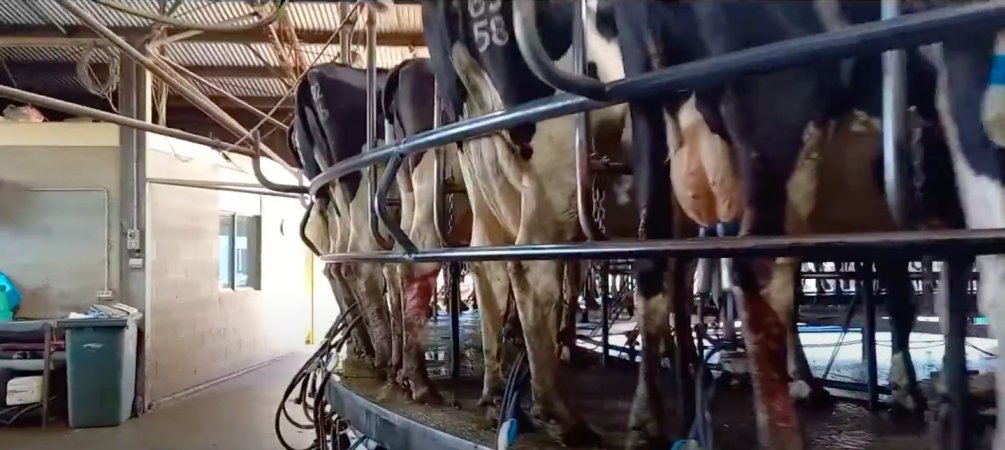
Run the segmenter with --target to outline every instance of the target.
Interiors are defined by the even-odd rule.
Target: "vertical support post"
[[[43,343],[44,347],[43,352],[43,371],[41,391],[42,395],[42,411],[41,424],[43,429],[47,428],[49,420],[49,392],[51,385],[52,341],[52,325],[46,321],[43,326],[44,338]]]
[[[460,376],[461,340],[459,325],[460,303],[460,276],[461,270],[460,263],[456,262],[450,262],[447,267],[449,281],[448,298],[450,316],[451,350],[450,356],[451,366],[451,378],[457,380]]]
[[[598,265],[599,279],[598,295],[600,299],[602,315],[601,320],[601,337],[602,363],[603,367],[609,367],[611,363],[610,350],[610,290],[609,267],[609,262],[603,261]]]
[[[585,112],[576,114],[576,125],[574,137],[576,172],[576,186],[578,218],[582,232],[587,239],[592,241],[605,239],[593,220],[593,208],[599,205],[592,205],[590,162],[591,132],[590,127],[589,114]],[[574,72],[580,75],[586,74],[587,64],[583,15],[586,10],[584,0],[577,2],[578,6],[575,15],[572,47]]]
[[[966,295],[973,261],[972,257],[954,257],[947,260],[942,269],[947,272],[947,284],[940,289],[940,295],[947,296],[940,302],[946,310],[944,316],[948,319],[945,328],[946,348],[942,370],[946,391],[946,397],[940,405],[939,416],[939,425],[943,433],[942,437],[941,448],[947,450],[961,450],[970,448],[967,430],[967,407],[968,385],[965,349],[966,327]]]
[[[678,395],[679,430],[685,431],[689,429],[694,420],[696,409],[695,397],[689,394],[694,393],[695,383],[691,371],[691,363],[696,356],[694,342],[691,331],[691,316],[688,306],[692,297],[689,283],[685,283],[687,260],[678,259],[672,263],[673,274],[672,299],[673,323],[675,344],[674,362],[673,366]]]
[[[906,108],[906,62],[904,50],[892,50],[884,53],[882,57],[883,81],[883,101],[882,105],[883,121],[884,184],[887,201],[896,223],[904,225],[907,220],[906,162],[903,157],[904,131]],[[899,0],[881,0],[881,19],[886,20],[892,19],[900,15]]]
[[[146,180],[147,132],[126,127],[120,127],[120,173],[123,195],[119,196],[119,205],[126,227],[120,238],[118,271],[120,275],[115,298],[122,303],[132,306],[145,313],[149,309],[147,303],[145,267],[145,242],[147,185]],[[117,106],[119,113],[126,117],[147,122],[152,121],[152,78],[148,70],[131,58],[121,55],[121,73]],[[148,407],[145,374],[146,357],[145,338],[142,333],[148,326],[142,326],[138,338],[138,358],[135,408],[137,415],[142,415]],[[131,41],[130,45],[141,53],[146,51],[143,42]],[[150,314],[144,314],[144,321],[148,325]]]
[[[867,377],[867,388],[869,407],[871,411],[876,411],[879,404],[878,391],[878,377],[876,347],[876,308],[873,296],[873,274],[871,261],[858,264],[858,273],[860,292],[866,314],[863,332],[863,346]]]
[[[366,74],[365,79],[366,103],[366,119],[365,123],[366,139],[366,152],[372,151],[377,145],[377,97],[376,64],[376,13],[369,5],[366,9],[365,29],[366,43]],[[367,167],[367,186],[368,218],[371,233],[378,246],[386,250],[393,248],[393,242],[385,238],[380,232],[379,221],[380,214],[377,210],[377,204],[385,202],[382,197],[378,203],[377,193],[378,178],[377,165]]]

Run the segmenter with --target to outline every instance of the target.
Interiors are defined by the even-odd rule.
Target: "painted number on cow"
[[[471,0],[468,4],[469,12],[472,19],[472,30],[477,48],[479,52],[485,52],[491,45],[502,46],[508,43],[510,36],[506,28],[506,24],[501,13],[502,0]]]

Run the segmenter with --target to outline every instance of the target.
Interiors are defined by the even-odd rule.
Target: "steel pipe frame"
[[[172,128],[161,126],[116,114],[68,102],[10,87],[0,85],[0,96],[50,109],[57,110],[68,114],[88,117],[122,126],[158,134],[214,148],[245,153],[255,153],[252,149]]]
[[[858,263],[859,292],[857,294],[861,296],[865,311],[865,320],[863,332],[863,353],[866,365],[868,402],[870,411],[876,411],[879,405],[878,379],[876,345],[876,307],[873,292],[873,271],[871,263]]]
[[[263,186],[244,183],[230,183],[210,182],[194,180],[173,179],[161,178],[148,178],[147,183],[191,188],[231,192],[287,198],[296,199],[300,199],[302,196],[268,190]]]
[[[289,131],[289,126],[235,96],[216,84],[211,82],[189,70],[183,66],[163,57],[156,55],[154,59],[167,65],[173,70],[194,80],[218,92],[225,98],[262,119],[266,120],[270,123],[284,131]]]
[[[943,364],[943,373],[946,390],[937,415],[939,429],[945,433],[937,444],[942,448],[954,450],[962,450],[971,448],[967,423],[970,413],[967,408],[969,394],[965,350],[966,328],[966,308],[963,302],[952,301],[954,297],[958,297],[966,293],[968,284],[967,277],[974,261],[971,255],[958,256],[947,259],[944,269],[947,276],[947,288],[939,295],[947,295],[946,301],[942,302],[948,322],[945,328],[946,349]]]
[[[882,110],[884,180],[885,196],[896,223],[901,226],[906,225],[908,220],[906,175],[907,163],[905,156],[906,145],[904,129],[906,125],[907,94],[906,85],[906,58],[904,50],[889,50],[882,55],[883,86]],[[901,15],[899,0],[881,0],[881,19],[890,20]]]
[[[57,0],[60,6],[96,33],[107,40],[125,54],[151,72],[204,112],[212,119],[239,137],[251,133],[202,93],[184,84],[177,78],[172,76],[152,59],[141,53],[135,48],[100,22],[92,15],[78,5],[69,0]],[[292,174],[297,175],[298,171],[287,164],[275,152],[260,143],[258,147]],[[148,42],[147,48],[151,49]]]
[[[587,240],[592,241],[606,240],[606,236],[600,231],[599,225],[593,222],[593,208],[597,206],[592,204],[591,167],[590,161],[591,139],[591,129],[588,112],[581,112],[576,115],[576,128],[574,137],[575,155],[577,216],[580,227]],[[580,0],[577,4],[573,26],[573,61],[576,74],[581,75],[586,73],[588,63],[586,54],[585,33],[585,0]],[[522,0],[514,3],[514,11],[522,10],[522,6],[531,3]]]
[[[425,132],[333,165],[311,181],[310,192],[314,194],[333,180],[399,154],[405,156],[422,152],[434,147],[486,135],[502,129],[600,108],[623,102],[663,95],[684,89],[697,89],[721,84],[750,72],[764,72],[817,61],[840,59],[863,54],[875,54],[891,49],[916,46],[941,40],[961,27],[971,32],[992,31],[1005,27],[1005,4],[974,4],[912,14],[886,20],[851,26],[838,30],[766,45],[653,71],[644,75],[608,84],[606,92],[611,101],[598,101],[566,93],[529,102],[506,111],[502,111],[448,125],[440,129]]]
[[[448,295],[449,293],[448,306],[450,317],[450,350],[451,362],[450,366],[451,378],[456,380],[460,378],[461,341],[459,320],[460,310],[460,294],[461,272],[460,263],[451,263],[446,266],[449,286]]]
[[[633,258],[650,258],[669,254],[676,258],[697,258],[798,256],[808,259],[839,259],[855,260],[864,257],[882,257],[893,251],[909,257],[955,255],[967,254],[976,255],[1005,253],[1005,229],[981,229],[983,230],[908,231],[830,235],[725,237],[702,239],[588,242],[579,243],[449,248],[410,253],[388,251],[364,253],[339,253],[322,255],[321,260],[326,262],[347,263],[375,262],[384,263],[411,263],[469,261],[533,260],[591,260]]]
[[[387,212],[386,195],[401,163],[400,159],[396,164],[393,158],[385,169],[384,180],[389,180],[385,189],[381,190],[378,186],[377,166],[371,166],[367,174],[367,190],[368,220],[371,234],[379,247],[388,250],[392,249],[396,241],[406,248],[414,251],[415,247],[398,225],[394,224]],[[373,152],[377,145],[376,50],[376,13],[371,5],[367,5],[365,24],[366,60],[365,88],[366,92],[366,153]],[[381,221],[391,234],[393,240],[389,240],[383,236],[378,227]],[[383,179],[380,184],[384,185]]]

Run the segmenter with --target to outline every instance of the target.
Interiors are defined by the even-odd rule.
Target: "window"
[[[260,263],[261,259],[260,238],[260,216],[246,216],[230,213],[222,213],[220,218],[219,246],[220,250],[219,267],[220,289],[252,288],[260,290]]]

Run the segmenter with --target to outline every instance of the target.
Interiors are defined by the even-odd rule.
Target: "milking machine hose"
[[[503,450],[512,445],[516,440],[518,433],[518,421],[520,398],[520,393],[530,380],[529,364],[525,347],[519,353],[507,377],[502,398],[497,430],[497,449]]]
[[[356,317],[350,320],[350,313],[356,305],[353,305],[340,315],[332,324],[319,348],[299,369],[285,390],[274,417],[274,431],[281,444],[286,450],[324,450],[328,448],[325,430],[326,418],[324,408],[326,403],[324,399],[325,389],[331,377],[328,368],[329,358],[333,353],[337,354],[349,338],[351,329],[359,323],[360,317]],[[291,446],[284,438],[280,425],[281,416],[298,429],[315,431],[315,441],[308,448],[301,449]],[[300,385],[299,395],[296,400],[303,405],[305,415],[311,423],[307,424],[300,423],[290,416],[286,404]],[[322,376],[320,384],[315,390],[313,406],[307,403],[309,395],[308,386],[314,387],[318,376]]]

